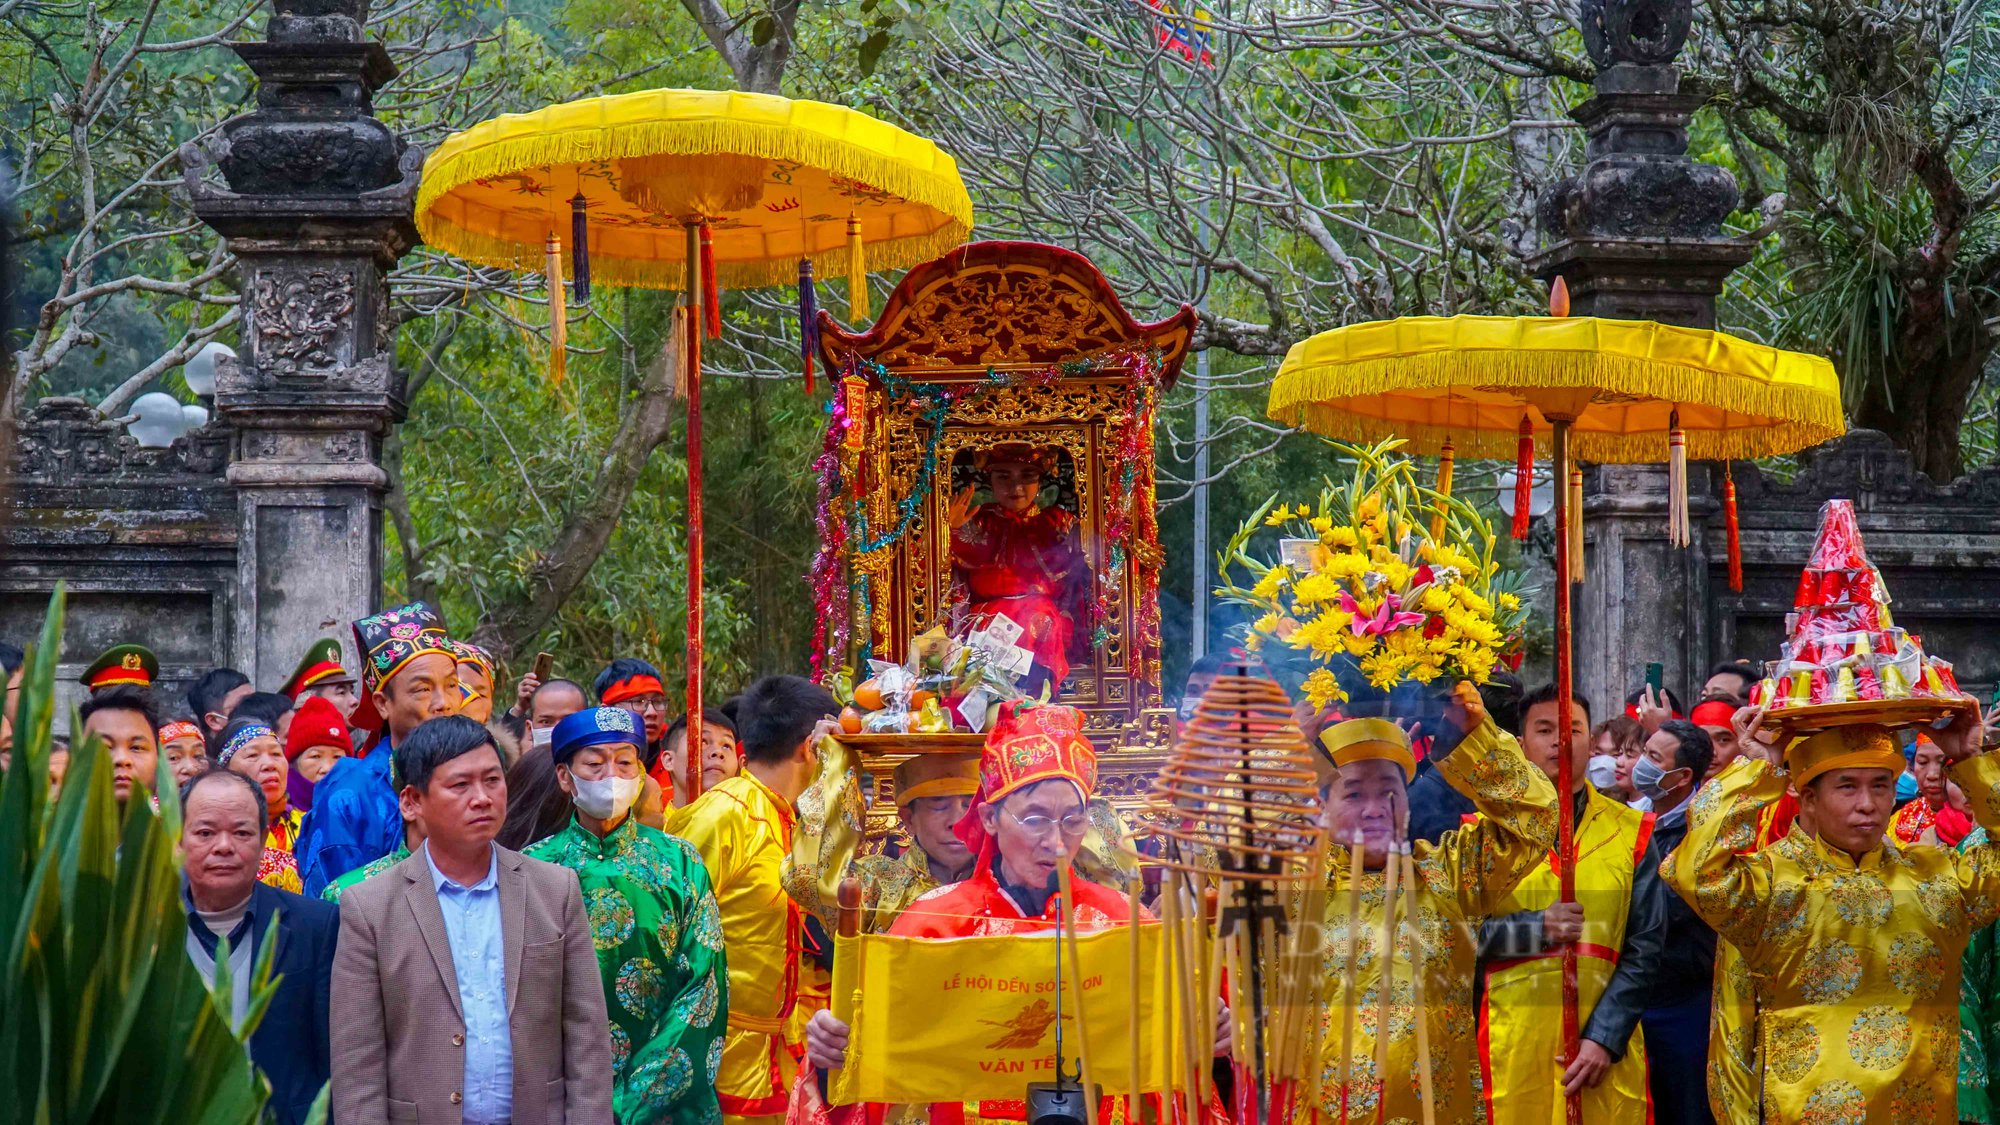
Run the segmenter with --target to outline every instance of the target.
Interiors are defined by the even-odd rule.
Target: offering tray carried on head
[[[1813,552],[1802,573],[1780,658],[1766,665],[1766,678],[1752,688],[1750,702],[1766,709],[1759,725],[1786,738],[1847,726],[1866,725],[1895,728],[1941,725],[1978,706],[1959,689],[1951,663],[1926,653],[1920,637],[1896,626],[1890,613],[1892,601],[1881,574],[1868,557],[1850,500],[1834,499],[1825,503]]]

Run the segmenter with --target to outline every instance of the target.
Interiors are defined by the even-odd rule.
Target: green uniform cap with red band
[[[79,682],[91,690],[121,685],[128,685],[151,688],[158,676],[159,663],[154,653],[144,646],[136,644],[119,644],[106,650],[79,676]]]

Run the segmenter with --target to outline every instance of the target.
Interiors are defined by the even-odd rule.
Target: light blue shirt
[[[497,879],[497,850],[484,879],[469,888],[453,882],[436,867],[426,843],[422,850],[431,872],[448,938],[465,1025],[462,1119],[464,1125],[502,1125],[511,1119],[512,1054],[506,992],[504,942]]]

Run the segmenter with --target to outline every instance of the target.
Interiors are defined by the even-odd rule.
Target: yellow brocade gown
[[[784,861],[782,880],[785,891],[802,910],[816,917],[830,935],[838,932],[838,884],[849,874],[858,877],[863,895],[859,930],[864,933],[885,933],[903,908],[941,885],[930,873],[927,857],[913,842],[898,856],[863,852],[867,842],[865,823],[866,804],[861,793],[858,755],[841,741],[829,738],[819,743],[819,773],[798,802],[799,815],[790,853]]]
[[[1556,794],[1547,777],[1525,760],[1515,740],[1488,722],[1476,729],[1437,767],[1454,787],[1474,800],[1482,814],[1478,821],[1444,835],[1435,845],[1416,843],[1414,896],[1400,883],[1393,984],[1389,991],[1387,1085],[1377,1065],[1376,1037],[1382,1021],[1382,944],[1385,900],[1383,871],[1366,871],[1361,878],[1354,996],[1348,996],[1343,970],[1348,944],[1349,862],[1346,849],[1333,848],[1329,863],[1320,1058],[1322,1062],[1318,1122],[1328,1125],[1344,1120],[1357,1124],[1422,1122],[1412,971],[1420,953],[1438,1125],[1460,1125],[1478,1119],[1473,997],[1478,921],[1495,912],[1514,885],[1546,859],[1557,833]],[[1351,1002],[1357,1010],[1348,1089],[1339,1084],[1345,1012]]]
[[[1486,966],[1478,1049],[1484,1096],[1491,1121],[1511,1125],[1563,1125],[1567,1106],[1562,1091],[1562,955],[1560,947],[1534,956],[1490,961]],[[1651,816],[1621,804],[1586,786],[1582,815],[1574,825],[1577,897],[1583,908],[1583,940],[1578,943],[1578,1009],[1584,1031],[1617,966],[1629,923],[1636,871],[1651,835]],[[1592,1125],[1646,1125],[1652,1119],[1642,1030],[1634,1026],[1623,1052],[1597,1085],[1582,1092],[1582,1119]],[[1557,902],[1561,883],[1547,857],[1501,902],[1497,915],[1546,910]]]
[[[670,828],[698,850],[707,869],[719,907],[726,944],[729,1011],[717,1095],[726,1120],[782,1116],[794,1067],[784,1038],[798,988],[801,914],[781,887],[781,866],[791,846],[795,815],[790,805],[748,771],[723,781],[669,819]]]
[[[1757,1103],[1762,1077],[1758,1048],[1759,1011],[1755,984],[1739,952],[1725,939],[1717,939],[1711,1003],[1711,1026],[1707,1086],[1711,1112],[1721,1125],[1761,1125]],[[1788,797],[1785,801],[1761,811],[1751,851],[1767,847],[1791,829],[1796,811],[1796,800]]]
[[[2000,846],[1985,845],[1958,852],[1883,842],[1857,861],[1800,828],[1760,852],[1745,851],[1755,843],[1760,813],[1783,796],[1787,777],[1759,759],[1736,761],[1702,789],[1690,807],[1689,835],[1661,867],[1663,877],[1721,937],[1735,946],[1757,991],[1764,1120],[1822,1125],[1949,1125],[1956,1120],[1958,1004],[1962,954],[1973,931],[2000,917]],[[2000,755],[1987,754],[1959,763],[1949,771],[1989,833],[2000,820]]]

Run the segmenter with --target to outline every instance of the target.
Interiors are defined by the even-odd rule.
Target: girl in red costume
[[[983,472],[993,500],[974,509],[971,485],[956,497],[947,514],[953,536],[952,633],[962,633],[983,614],[1004,614],[1023,630],[1018,644],[1032,652],[1036,668],[1021,686],[1032,695],[1044,680],[1058,686],[1069,673],[1071,649],[1091,578],[1075,514],[1057,505],[1042,507],[1039,500],[1044,482],[1055,470],[1054,451],[1014,442],[984,452],[976,463]]]

